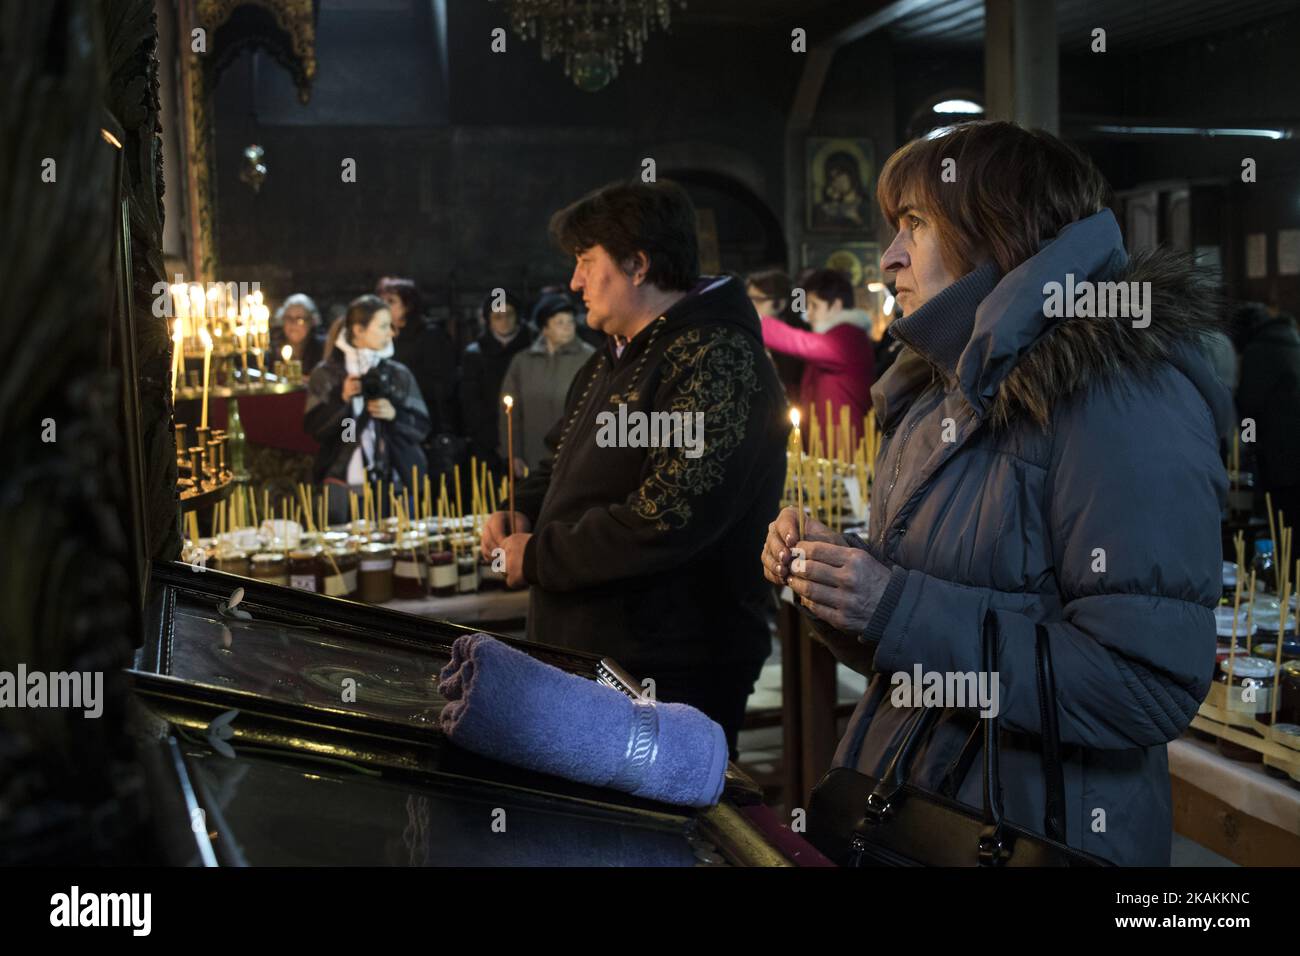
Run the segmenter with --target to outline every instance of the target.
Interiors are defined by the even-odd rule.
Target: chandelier
[[[672,6],[685,9],[685,0],[506,0],[513,32],[523,40],[536,40],[540,32],[542,60],[549,62],[555,56],[563,57],[565,74],[582,90],[592,92],[602,89],[616,77],[625,56],[631,56],[635,63],[641,63],[645,42],[654,28],[669,31]]]

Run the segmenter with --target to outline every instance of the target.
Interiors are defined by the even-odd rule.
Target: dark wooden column
[[[124,168],[122,130],[105,111],[103,78],[123,50],[105,45],[104,17],[121,17],[126,9],[148,22],[150,0],[101,4],[88,0],[0,4],[0,44],[4,45],[5,93],[0,98],[0,205],[7,221],[0,233],[0,284],[5,300],[5,320],[1,322],[0,439],[5,465],[0,471],[0,671],[87,674],[101,679],[100,716],[85,717],[85,708],[0,709],[0,862],[116,862],[138,845],[140,779],[126,725],[128,690],[122,668],[129,665],[139,629],[123,407],[123,375],[109,364],[120,317],[114,264],[123,262],[117,238],[123,230],[118,184]],[[112,75],[134,130],[145,122],[149,89],[139,50]],[[155,409],[150,434],[165,437],[169,421],[166,409]],[[167,453],[158,468],[160,488],[168,488]]]
[[[157,25],[151,0],[104,0],[100,5],[107,56],[108,84],[103,101],[125,133],[123,152],[126,194],[129,204],[130,256],[132,268],[131,308],[144,490],[144,542],[149,558],[171,560],[179,556],[181,544],[177,514],[173,415],[170,394],[171,340],[166,318],[154,317],[155,284],[165,281],[162,244],[164,178],[158,90]]]

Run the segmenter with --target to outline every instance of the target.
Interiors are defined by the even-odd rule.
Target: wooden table
[[[1190,733],[1168,745],[1174,825],[1174,830],[1242,866],[1300,866],[1300,789],[1287,781],[1270,777],[1260,764],[1232,760],[1221,755],[1213,744]]]
[[[789,600],[781,599],[777,609],[777,631],[782,644],[783,786],[785,807],[806,807],[812,789],[829,769],[838,740],[836,659],[813,635],[811,625]]]

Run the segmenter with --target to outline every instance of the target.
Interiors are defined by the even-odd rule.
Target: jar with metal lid
[[[284,553],[278,552],[263,552],[253,556],[251,560],[251,577],[270,583],[285,586],[289,585],[289,570],[288,561]]]
[[[289,552],[289,566],[290,586],[296,588],[321,594],[322,588],[319,560],[322,549],[318,546],[296,548]]]
[[[1252,655],[1276,662],[1277,650],[1277,634],[1274,630],[1270,635],[1259,634],[1257,642],[1253,645]],[[1300,642],[1292,631],[1286,631],[1282,647],[1282,662],[1300,660]]]
[[[462,554],[457,557],[457,593],[475,593],[478,588],[478,565],[477,560],[473,555]]]
[[[483,591],[502,590],[506,585],[506,574],[504,570],[494,570],[494,560],[479,561],[479,589]]]
[[[1279,679],[1277,723],[1300,724],[1300,659],[1283,662]]]
[[[349,535],[346,531],[340,530],[331,530],[319,534],[320,542],[324,548],[335,548],[347,545]]]
[[[247,552],[237,549],[218,549],[211,557],[211,566],[214,570],[246,577],[251,576],[251,563]]]
[[[1293,758],[1300,759],[1300,724],[1279,722],[1272,725],[1271,730],[1272,739],[1278,744],[1289,749]],[[1266,764],[1265,768],[1274,776],[1287,779],[1293,786],[1300,787],[1300,781],[1295,780],[1290,774]]]
[[[356,598],[359,589],[358,574],[358,559],[356,554],[345,546],[336,546],[327,550],[323,550],[318,556],[318,572],[321,582],[321,593],[333,597]]]
[[[358,552],[359,568],[359,598],[363,601],[376,604],[385,603],[393,598],[393,572],[394,562],[392,549],[383,543],[373,542],[362,547]]]
[[[1248,648],[1250,643],[1247,631],[1248,614],[1247,609],[1244,605],[1237,608],[1235,612],[1232,605],[1221,605],[1215,609],[1216,625],[1216,640],[1221,646],[1226,647],[1232,643],[1232,637],[1234,629],[1234,612],[1238,648],[1244,650]]]
[[[472,545],[472,537],[467,535],[460,535],[457,556],[458,583],[457,588],[458,593],[469,593],[477,591],[478,585],[478,567],[477,556]]]
[[[1237,656],[1220,660],[1216,680],[1226,684],[1225,706],[1230,713],[1239,717],[1249,717],[1266,724],[1271,720],[1272,682],[1276,668],[1272,661],[1252,656]],[[1241,761],[1262,762],[1262,753],[1220,737],[1216,741],[1216,747],[1224,756]],[[1235,728],[1243,732],[1250,732],[1242,728]]]
[[[394,558],[394,579],[393,590],[396,597],[403,599],[419,599],[427,596],[428,568],[423,535],[415,533],[409,533],[401,536]]]
[[[428,559],[429,563],[431,593],[437,597],[450,597],[455,595],[458,585],[458,569],[452,552],[447,546],[447,539],[441,535],[434,535],[429,540],[430,551]]]

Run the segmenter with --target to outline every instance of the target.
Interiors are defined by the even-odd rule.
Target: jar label
[[[401,577],[420,580],[422,576],[420,565],[417,561],[397,560],[394,565],[394,574]]]
[[[291,575],[290,584],[291,587],[313,592],[317,592],[316,576],[311,574],[305,575],[296,575]]]
[[[393,566],[393,561],[391,557],[386,559],[381,559],[361,560],[359,569],[363,572],[381,572],[390,570]]]
[[[476,575],[463,575],[459,577],[458,584],[458,590],[463,592],[475,590],[477,582]]]
[[[457,585],[457,570],[453,564],[449,563],[442,565],[433,565],[433,583],[435,587],[451,587]]]
[[[1256,686],[1249,689],[1243,686],[1229,686],[1227,696],[1228,710],[1235,713],[1244,714],[1262,714],[1271,712],[1271,680],[1266,682],[1262,679],[1253,679]],[[1243,700],[1243,696],[1249,699],[1251,690],[1253,690],[1253,700]]]
[[[356,570],[350,570],[338,575],[330,575],[324,578],[324,593],[329,596],[342,596],[353,592],[356,588]]]

